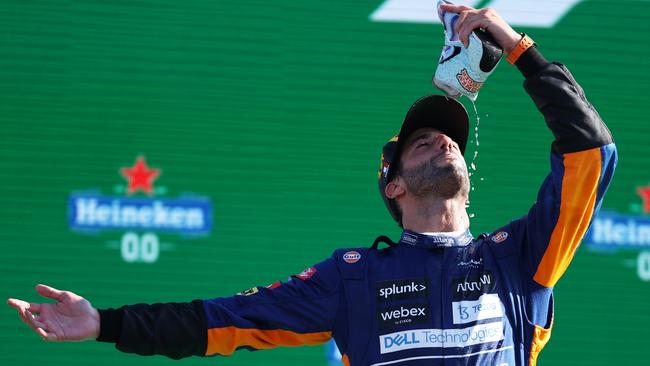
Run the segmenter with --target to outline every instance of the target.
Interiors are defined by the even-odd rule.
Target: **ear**
[[[395,199],[405,194],[406,191],[403,185],[403,183],[400,177],[396,177],[396,178],[387,184],[385,188],[385,194],[388,198],[393,199]]]

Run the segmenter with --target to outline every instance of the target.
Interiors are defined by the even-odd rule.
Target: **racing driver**
[[[398,244],[380,236],[370,248],[338,249],[329,259],[308,268],[284,283],[255,287],[234,296],[181,303],[141,304],[98,310],[81,296],[42,285],[35,287],[38,293],[57,302],[53,304],[30,303],[15,299],[8,300],[28,325],[46,341],[94,340],[115,343],[118,350],[144,355],[161,354],[175,359],[189,356],[229,355],[239,349],[258,350],[282,346],[315,345],[334,339],[346,365],[362,366],[373,365],[535,365],[539,353],[548,341],[553,324],[553,287],[564,273],[600,204],[616,165],[616,153],[611,134],[564,65],[546,61],[529,37],[516,32],[492,9],[475,9],[465,6],[443,5],[443,10],[460,13],[455,29],[466,46],[471,31],[479,27],[490,33],[525,78],[524,86],[555,137],[551,147],[551,170],[528,214],[488,234],[472,237],[466,207],[469,188],[468,171],[463,157],[468,137],[468,115],[458,101],[438,95],[421,98],[409,109],[399,134],[384,146],[379,174],[380,192],[393,216],[404,230]],[[379,250],[379,241],[387,242],[388,246]]]

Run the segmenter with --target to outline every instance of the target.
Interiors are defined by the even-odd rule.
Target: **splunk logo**
[[[426,278],[418,278],[414,279],[395,280],[387,281],[381,281],[376,283],[376,298],[377,302],[385,302],[399,299],[418,298],[426,297],[428,293],[428,284]]]
[[[212,208],[210,200],[204,197],[185,195],[173,198],[163,197],[167,192],[167,188],[153,185],[162,174],[161,169],[149,167],[144,156],[138,156],[133,166],[120,168],[119,172],[126,181],[124,185],[115,185],[113,195],[103,195],[99,189],[72,192],[68,200],[68,218],[69,228],[75,232],[92,234],[94,236],[106,232],[122,232],[121,241],[109,240],[107,247],[120,250],[122,258],[125,262],[137,262],[152,263],[158,261],[160,250],[170,250],[174,246],[170,243],[161,243],[158,236],[163,233],[179,234],[182,239],[191,236],[205,236],[211,232]]]

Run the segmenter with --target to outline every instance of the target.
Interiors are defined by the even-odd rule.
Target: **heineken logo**
[[[629,204],[629,213],[621,213],[610,210],[601,210],[598,215],[593,218],[589,229],[584,238],[585,246],[593,251],[605,254],[615,253],[624,250],[630,252],[639,252],[635,262],[638,278],[643,281],[650,281],[650,184],[635,187],[638,200]]]
[[[113,194],[107,196],[96,189],[72,192],[68,199],[68,223],[71,230],[81,233],[90,233],[94,235],[105,232],[123,232],[120,242],[108,241],[108,247],[119,249],[123,260],[127,262],[139,262],[152,263],[157,261],[160,251],[174,247],[168,243],[160,243],[159,234],[164,233],[180,234],[182,239],[190,235],[207,235],[211,232],[212,208],[210,199],[196,195],[175,197],[165,197],[168,188],[154,185],[162,173],[162,169],[149,167],[144,156],[138,156],[132,166],[122,167],[119,171],[125,182],[115,186]]]

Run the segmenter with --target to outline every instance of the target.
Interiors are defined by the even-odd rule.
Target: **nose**
[[[435,139],[434,144],[435,149],[439,149],[449,151],[451,151],[453,147],[453,141],[451,138],[444,134],[441,133],[437,135]]]

